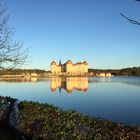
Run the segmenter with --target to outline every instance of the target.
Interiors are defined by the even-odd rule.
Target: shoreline
[[[36,102],[32,102],[22,101],[20,102],[16,99],[15,99],[8,97],[1,97],[0,95],[0,122],[1,122],[5,121],[8,125],[11,134],[11,132],[18,138],[16,139],[24,138],[24,140],[29,139],[33,140],[32,139],[36,140],[39,139],[43,140],[48,139],[64,139],[62,140],[69,139],[74,139],[78,140],[82,139],[86,139],[105,140],[112,139],[116,140],[120,139],[121,140],[126,139],[124,140],[130,139],[139,140],[140,138],[140,126],[136,126],[128,125],[99,118],[88,116],[90,115],[85,115],[75,111],[65,111],[62,109],[53,106],[48,104],[44,104]]]
[[[49,78],[69,78],[76,77],[81,78],[79,77],[83,78],[81,77],[93,78],[91,77],[96,78],[107,78],[118,77],[122,76],[123,77],[140,77],[140,76],[133,76],[125,75],[121,75],[113,76],[115,75],[109,76],[90,76],[92,75],[86,76],[81,76],[77,75],[69,76],[28,76],[24,77],[26,76],[16,75],[12,75],[8,76],[5,76],[7,77],[1,76],[0,77],[0,81],[24,81],[22,82],[26,81],[24,82],[29,81],[33,81],[34,82],[38,80]]]
[[[39,76],[41,75],[34,76],[30,76],[16,75],[0,75],[0,80],[5,79],[11,79],[9,78],[13,79],[11,78],[15,79],[18,78],[16,79],[21,79],[36,78],[55,78],[59,77],[63,78],[72,77],[105,77],[109,78],[113,77],[113,75],[109,76],[103,76],[89,75],[51,75]]]

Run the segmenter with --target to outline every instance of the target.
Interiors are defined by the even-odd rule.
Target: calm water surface
[[[16,98],[20,100],[37,101],[44,103],[49,103],[67,110],[70,109],[78,111],[82,113],[89,114],[94,116],[108,119],[125,123],[131,124],[135,124],[140,125],[140,77],[131,77],[125,76],[127,77],[122,77],[100,78],[95,77],[93,78],[88,78],[84,77],[82,78],[74,77],[62,79],[63,78],[40,79],[32,78],[31,81],[24,81],[20,82],[14,81],[7,82],[3,81],[0,82],[0,95],[5,96],[10,96]]]

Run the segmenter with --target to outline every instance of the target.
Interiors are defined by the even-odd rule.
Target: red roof
[[[89,64],[85,61],[84,60],[83,64],[87,65]]]
[[[72,64],[72,62],[73,61],[69,60],[65,63],[68,64]]]
[[[75,64],[82,64],[82,62],[78,62]]]
[[[56,65],[56,63],[57,62],[53,61],[52,60],[51,65]]]

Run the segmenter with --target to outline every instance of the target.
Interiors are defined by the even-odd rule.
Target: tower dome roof
[[[73,61],[69,60],[65,63],[68,64],[72,64],[72,62]]]
[[[83,64],[87,65],[89,64],[85,61],[84,60]]]
[[[57,62],[53,61],[52,60],[51,65],[56,65],[56,63]]]

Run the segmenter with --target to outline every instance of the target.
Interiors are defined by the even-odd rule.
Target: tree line
[[[140,67],[131,67],[133,68],[129,68],[117,69],[88,69],[88,72],[93,72],[94,74],[103,73],[101,72],[106,73],[111,73],[113,75],[117,76],[121,75],[134,76],[140,76]]]
[[[0,70],[0,75],[17,75],[28,74],[35,73],[40,74],[45,73],[45,70],[35,69],[8,69],[4,70]]]
[[[88,72],[91,73],[91,72],[96,75],[96,74],[103,73],[111,73],[113,75],[118,76],[122,75],[133,76],[140,76],[140,67],[134,67],[130,68],[116,69],[88,69]],[[44,70],[38,69],[6,69],[4,70],[0,70],[0,75],[15,75],[30,74],[32,73],[43,74],[47,72]],[[50,72],[50,71],[46,71],[48,72]]]

